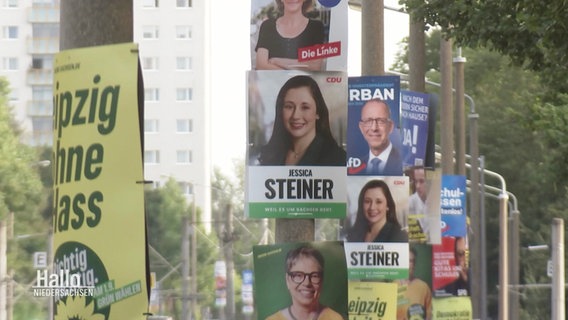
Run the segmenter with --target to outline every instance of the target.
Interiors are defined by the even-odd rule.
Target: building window
[[[155,39],[159,38],[159,27],[154,25],[150,26],[143,26],[143,35],[142,35],[144,39]]]
[[[176,91],[176,101],[192,101],[192,88],[177,88]]]
[[[2,37],[5,39],[18,39],[18,27],[16,26],[4,26],[2,31]]]
[[[147,133],[155,133],[159,132],[159,120],[155,119],[145,119],[144,122],[144,132]]]
[[[177,57],[176,60],[176,70],[191,70],[192,66],[192,61],[191,57]]]
[[[192,119],[177,119],[176,122],[176,132],[179,133],[191,133],[193,130],[193,124]]]
[[[159,164],[160,162],[160,154],[159,150],[146,150],[144,153],[144,163],[147,164]]]
[[[4,57],[2,60],[2,69],[5,70],[18,70],[18,58],[16,57]]]
[[[155,8],[159,7],[159,0],[143,0],[142,2],[142,6],[145,8]]]
[[[160,101],[159,93],[159,89],[157,88],[146,88],[144,91],[144,97],[145,101],[150,102]]]
[[[188,8],[192,6],[192,0],[176,0],[176,7],[181,8]]]
[[[182,194],[188,196],[192,195],[193,193],[193,186],[191,183],[187,182],[178,182],[178,184]]]
[[[192,35],[192,30],[191,26],[183,25],[185,26],[176,26],[176,39],[191,39]]]
[[[159,58],[157,57],[144,57],[142,60],[142,68],[145,70],[157,70],[159,67]]]
[[[33,86],[32,89],[32,99],[35,101],[51,101],[53,98],[53,90],[51,86]]]
[[[18,6],[18,0],[2,0],[2,7],[9,8],[17,8]]]
[[[19,99],[18,95],[18,91],[17,89],[11,88],[8,94],[8,98],[10,102],[11,100],[12,102],[20,100]]]
[[[188,164],[192,163],[192,154],[191,150],[177,150],[176,153],[176,163],[181,164]]]

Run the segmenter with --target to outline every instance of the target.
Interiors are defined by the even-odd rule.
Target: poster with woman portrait
[[[344,218],[346,210],[345,137],[347,81],[346,73],[341,72],[313,72],[291,71],[287,72],[251,71],[248,74],[248,133],[246,195],[246,209],[249,216],[255,218]]]
[[[295,1],[283,0],[251,0],[251,29],[250,33],[251,55],[251,70],[293,70],[316,71],[347,71],[347,22],[348,0],[299,0]]]
[[[315,319],[338,320],[347,319],[347,276],[343,243],[339,241],[328,241],[324,242],[307,242],[287,243],[253,246],[255,295],[254,299],[257,312],[257,319],[269,320],[280,319]]]
[[[347,181],[347,216],[343,224],[342,238],[349,242],[397,242],[408,243],[407,221],[409,198],[409,178],[405,176],[376,177],[372,176],[348,176]]]

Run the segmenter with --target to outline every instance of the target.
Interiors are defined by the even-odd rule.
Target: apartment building
[[[134,24],[134,42],[138,43],[145,87],[144,156],[145,179],[152,181],[155,187],[162,186],[170,177],[176,180],[189,203],[194,201],[204,212],[203,221],[210,221],[211,195],[210,179],[211,165],[209,70],[209,2],[201,0],[133,0]],[[13,106],[16,119],[23,131],[23,141],[31,146],[52,145],[52,84],[54,55],[59,51],[59,24],[60,0],[0,0],[0,77],[5,77],[10,84],[9,104]]]

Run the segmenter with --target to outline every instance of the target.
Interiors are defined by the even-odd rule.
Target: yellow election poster
[[[75,49],[58,53],[55,60],[53,96],[54,108],[54,146],[53,150],[54,198],[53,222],[54,242],[53,266],[47,285],[54,299],[54,319],[95,319],[100,320],[115,319],[126,320],[147,318],[143,315],[148,309],[148,297],[146,279],[145,230],[143,192],[143,173],[138,110],[138,46],[133,43]],[[38,273],[38,284],[42,276]]]
[[[397,313],[397,291],[398,285],[394,282],[382,282],[360,281],[348,281],[348,308],[349,320],[395,320]]]

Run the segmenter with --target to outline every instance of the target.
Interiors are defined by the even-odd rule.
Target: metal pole
[[[508,296],[509,281],[508,259],[508,247],[507,243],[508,237],[507,211],[508,205],[508,194],[504,192],[499,195],[500,206],[499,217],[500,232],[499,247],[500,248],[499,261],[499,320],[507,320],[508,318],[509,303]]]
[[[455,75],[455,110],[456,132],[456,160],[457,174],[462,175],[466,175],[465,162],[466,137],[465,133],[466,129],[465,116],[465,96],[464,73],[464,67],[466,60],[461,54],[461,48],[458,48],[457,53],[457,57],[453,58],[453,63]],[[471,284],[474,285],[475,281]]]
[[[188,295],[189,287],[189,248],[190,226],[189,218],[185,215],[182,219],[182,245],[181,249],[182,263],[182,309],[181,320],[189,320],[188,316],[189,312],[188,307],[189,293]]]
[[[519,258],[520,251],[519,226],[519,220],[520,212],[512,209],[510,219],[510,238],[511,238],[509,250],[510,250],[510,276],[511,288],[515,288],[519,283],[520,256]],[[519,319],[519,310],[520,306],[519,301],[520,295],[517,289],[511,289],[509,294],[510,300],[510,310],[509,314],[511,319]]]
[[[485,196],[480,196],[480,202],[479,214],[480,236],[481,244],[480,242],[481,283],[481,319],[488,319],[487,284],[487,264],[486,241],[486,232],[485,209]],[[485,195],[485,167],[484,156],[479,156],[480,170],[480,194]]]
[[[564,220],[559,218],[554,218],[552,225],[552,264],[553,268],[552,279],[552,320],[565,320],[565,269],[564,234]]]
[[[197,300],[198,296],[197,279],[197,222],[196,202],[195,191],[195,185],[192,184],[193,200],[192,206],[191,231],[191,301],[191,319],[193,320],[197,319]]]
[[[226,209],[227,213],[225,224],[224,247],[224,253],[226,264],[226,290],[227,298],[226,315],[226,319],[236,319],[235,303],[234,290],[234,278],[233,276],[234,272],[233,245],[233,219],[232,206],[229,204]]]
[[[384,0],[362,0],[361,3],[362,25],[361,31],[362,43],[361,53],[362,57],[361,72],[362,75],[385,75],[384,60]]]
[[[425,92],[425,25],[424,21],[416,21],[414,14],[410,14],[409,21],[409,43],[408,41],[409,48],[408,52],[409,56],[409,86],[411,91],[421,92]]]
[[[451,71],[452,67],[452,55],[451,40],[446,40],[442,38],[440,44],[440,58],[441,80],[441,129],[442,164],[442,174],[450,175],[454,173],[453,156],[454,158],[454,134],[453,130],[454,126],[453,115],[452,79],[452,75]]]
[[[7,292],[8,294],[7,285],[8,278],[7,275],[7,229],[5,221],[0,221],[0,320],[7,320]]]
[[[478,135],[478,130],[477,123],[479,116],[474,110],[469,115],[470,142],[471,168],[470,173],[471,187],[470,198],[471,196],[470,207],[470,222],[473,235],[470,243],[471,257],[476,257],[470,260],[471,266],[472,278],[481,280],[483,258],[481,258],[481,248],[484,244],[484,239],[482,238],[481,227],[480,209],[479,164]],[[473,318],[476,319],[480,318],[485,320],[483,313],[483,307],[484,294],[482,281],[471,281],[471,290]]]

